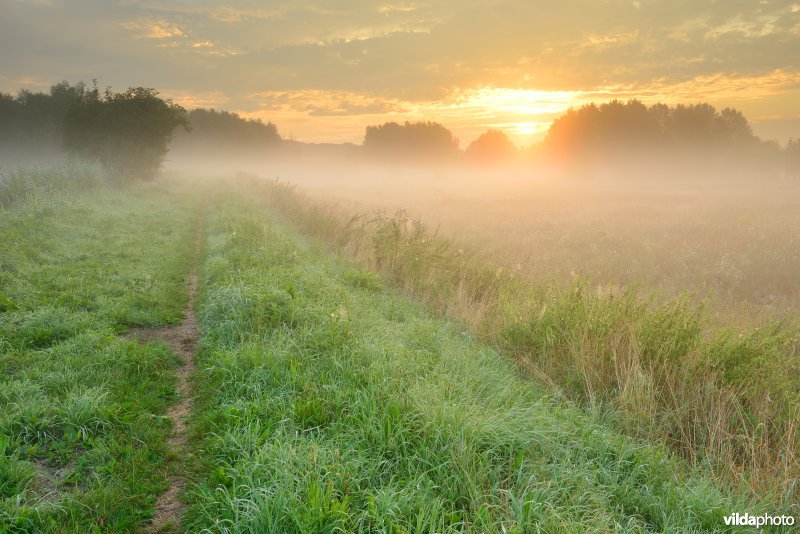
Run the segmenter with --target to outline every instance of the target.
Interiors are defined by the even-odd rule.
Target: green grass
[[[724,531],[723,516],[732,512],[778,512],[744,492],[720,488],[703,468],[673,457],[667,448],[628,439],[608,425],[608,413],[574,408],[553,392],[534,386],[518,367],[460,325],[394,292],[389,286],[403,280],[361,270],[306,242],[275,220],[248,189],[179,182],[115,188],[59,189],[19,196],[0,211],[0,532],[131,532],[145,527],[175,459],[193,473],[184,525],[186,531],[237,532],[665,532]],[[176,459],[165,444],[170,424],[163,416],[174,397],[176,357],[163,343],[140,344],[122,336],[131,327],[177,324],[184,308],[198,204],[203,195],[211,199],[198,307],[203,335],[193,385],[196,396],[187,458]],[[422,295],[431,256],[444,263],[450,250],[412,227],[409,250],[392,242],[409,237],[387,220],[377,243],[383,273],[409,269]],[[528,323],[531,329],[503,331],[535,346],[537,351],[560,352],[558,328],[591,314],[580,306],[596,302],[575,297]],[[715,340],[719,358],[736,358],[723,378],[736,383],[752,354],[769,346],[732,336]],[[694,331],[691,321],[675,322],[667,309],[664,316],[646,315],[651,342],[681,355],[686,348],[672,343],[674,332]],[[495,274],[475,278],[487,294],[497,290]],[[319,230],[334,241],[342,236],[322,215]],[[611,331],[616,322],[589,323],[593,333]],[[636,310],[637,300],[619,303]]]
[[[170,423],[161,417],[174,395],[175,355],[162,343],[143,345],[119,336],[130,327],[178,323],[186,302],[186,278],[192,250],[191,236],[194,224],[194,200],[183,200],[173,189],[154,185],[138,185],[125,190],[104,187],[79,192],[80,183],[71,190],[67,185],[36,194],[20,195],[5,208],[0,208],[0,375],[0,532],[48,532],[131,531],[140,527],[152,514],[156,494],[165,489],[165,439]]]
[[[204,339],[198,363],[196,414],[193,425],[194,441],[200,452],[186,525],[190,531],[237,532],[501,532],[676,532],[724,530],[722,516],[736,510],[758,511],[740,497],[722,496],[701,473],[688,469],[659,448],[634,443],[611,430],[596,417],[562,405],[519,375],[515,366],[456,326],[387,291],[373,274],[357,270],[304,243],[267,216],[261,206],[233,194],[211,209],[200,312]]]
[[[101,166],[76,160],[71,160],[56,165],[41,167],[24,167],[15,169],[8,173],[0,172],[0,208],[9,206],[14,203],[39,196],[46,196],[54,192],[75,191],[82,189],[90,189],[98,186],[106,181],[105,173]]]
[[[711,468],[720,483],[748,492],[754,502],[769,502],[776,507],[800,505],[797,481],[800,475],[800,322],[791,319],[743,328],[723,328],[710,324],[708,313],[687,294],[670,300],[634,287],[597,286],[577,276],[570,284],[546,283],[526,276],[479,251],[463,249],[402,211],[393,215],[359,216],[313,202],[286,184],[250,179],[250,194],[261,196],[281,218],[336,253],[375,271],[396,290],[459,322],[468,331],[499,350],[539,383],[578,406],[603,413],[616,428],[635,439],[667,444],[691,463]]]

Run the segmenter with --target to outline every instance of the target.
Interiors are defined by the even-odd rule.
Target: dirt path
[[[167,442],[177,458],[185,458],[187,451],[187,418],[192,412],[192,400],[189,378],[195,371],[194,357],[200,337],[200,333],[194,308],[195,296],[198,286],[198,280],[196,264],[200,260],[203,238],[204,208],[201,212],[195,232],[194,266],[190,274],[188,302],[184,314],[184,321],[175,327],[131,329],[129,335],[141,342],[160,340],[166,343],[176,352],[182,363],[176,374],[176,389],[178,400],[167,412],[166,416],[172,420],[172,432]],[[187,484],[186,477],[178,471],[173,473],[169,479],[169,488],[158,498],[155,515],[146,531],[152,533],[180,531],[185,504],[179,499]]]

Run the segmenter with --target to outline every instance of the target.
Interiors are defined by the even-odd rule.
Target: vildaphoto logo
[[[770,515],[766,514],[760,515],[752,515],[748,513],[741,514],[739,513],[734,513],[724,517],[725,526],[751,526],[757,528],[762,528],[766,526],[794,526],[796,521],[795,517],[788,515]]]

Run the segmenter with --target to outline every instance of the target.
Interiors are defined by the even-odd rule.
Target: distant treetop
[[[392,157],[404,157],[413,156],[428,159],[452,157],[458,153],[459,142],[447,128],[437,122],[407,122],[400,124],[392,121],[378,126],[367,126],[363,146],[365,151],[370,154]]]
[[[467,156],[482,162],[496,162],[510,159],[517,153],[517,149],[504,132],[496,129],[490,129],[485,132],[469,145],[466,151]]]
[[[566,159],[588,156],[616,154],[633,151],[644,152],[657,149],[676,150],[708,154],[722,151],[735,151],[755,147],[762,142],[755,136],[746,118],[737,110],[728,107],[719,112],[708,103],[670,106],[661,103],[648,106],[637,100],[622,101],[614,100],[600,105],[590,104],[577,109],[571,109],[554,121],[549,130],[545,142],[547,152]]]
[[[192,110],[188,113],[188,120],[192,130],[189,136],[198,142],[210,142],[234,145],[245,147],[262,146],[266,144],[277,144],[282,140],[275,125],[271,122],[265,123],[258,119],[246,119],[235,113],[210,109],[197,108]]]

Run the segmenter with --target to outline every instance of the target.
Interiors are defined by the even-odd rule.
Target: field
[[[335,204],[344,210],[373,216],[378,209],[392,216],[399,209],[458,243],[458,247],[476,253],[489,261],[540,283],[570,284],[576,276],[589,278],[593,284],[615,291],[632,284],[667,298],[687,292],[702,300],[719,324],[752,324],[800,314],[800,272],[794,267],[800,263],[800,186],[796,180],[761,179],[757,176],[733,177],[683,176],[677,174],[664,178],[623,175],[619,177],[560,176],[530,169],[475,169],[461,168],[389,170],[365,166],[322,169],[293,166],[267,170],[253,165],[254,172],[298,185],[319,204]]]
[[[629,329],[650,328],[650,364],[658,358],[691,361],[699,338],[689,338],[690,351],[669,344],[695,327],[670,319],[692,317],[689,308],[640,308],[636,295],[612,301],[570,285],[545,310],[533,298],[536,288],[482,263],[408,221],[390,217],[362,226],[321,208],[284,186],[246,180],[209,182],[175,179],[123,187],[98,182],[84,188],[40,187],[12,194],[0,213],[0,282],[3,298],[0,316],[0,530],[70,532],[100,531],[323,532],[350,531],[417,532],[528,532],[536,525],[542,532],[609,531],[725,531],[723,516],[735,511],[755,513],[789,511],[793,497],[783,484],[797,466],[792,462],[761,480],[745,476],[738,484],[721,473],[711,453],[684,454],[657,433],[633,432],[645,419],[619,424],[630,413],[599,388],[596,403],[575,401],[575,376],[557,375],[577,352],[573,329],[589,324],[582,332],[586,356],[604,356],[603,344],[627,342],[608,333],[634,315],[642,318]],[[201,333],[188,378],[191,411],[185,426],[169,418],[184,401],[177,392],[189,366],[159,337],[184,320],[192,271],[200,278],[194,305]],[[508,313],[527,313],[513,322],[508,314],[481,327],[478,314],[458,315],[468,301],[479,306],[504,302]],[[178,478],[185,489],[167,522],[158,513]],[[791,406],[792,377],[772,390],[783,409]],[[552,362],[532,376],[523,354]],[[789,416],[771,411],[778,434],[789,431]],[[516,294],[529,297],[524,311],[515,300],[496,296]],[[769,349],[787,359],[787,344]],[[730,358],[731,346],[718,345],[719,354]],[[331,245],[349,253],[343,258],[331,253]],[[488,297],[476,301],[478,286]]]
[[[709,194],[713,182],[701,187],[689,184],[561,183],[524,181],[493,183],[505,194],[492,193],[484,181],[469,179],[459,188],[445,172],[438,175],[375,176],[378,181],[350,178],[338,193],[331,180],[297,174],[311,198],[295,194],[286,185],[271,188],[275,205],[292,223],[363,265],[380,272],[404,293],[441,311],[521,365],[531,377],[572,402],[607,414],[620,430],[633,437],[667,444],[693,463],[709,466],[721,479],[778,502],[793,501],[799,471],[797,431],[799,409],[800,329],[795,312],[797,280],[797,234],[786,230],[797,226],[795,184],[771,182],[767,188],[737,186],[741,192]],[[749,222],[722,223],[734,213],[750,213]],[[444,223],[433,229],[420,213]],[[770,294],[770,305],[758,300],[762,291]],[[528,203],[533,214],[513,207]],[[409,210],[392,210],[404,202]],[[697,295],[701,288],[713,291],[707,295]],[[526,256],[528,268],[516,260]]]
[[[132,327],[162,325],[178,321],[186,301],[184,282],[191,249],[188,238],[193,225],[191,200],[176,204],[163,188],[154,185],[131,193],[102,189],[81,192],[39,193],[0,211],[0,286],[7,301],[0,312],[0,531],[63,531],[86,532],[94,528],[110,531],[129,531],[146,521],[157,494],[166,489],[164,473],[169,452],[164,444],[170,423],[162,416],[174,397],[173,382],[178,360],[163,343],[139,344],[123,336]]]

